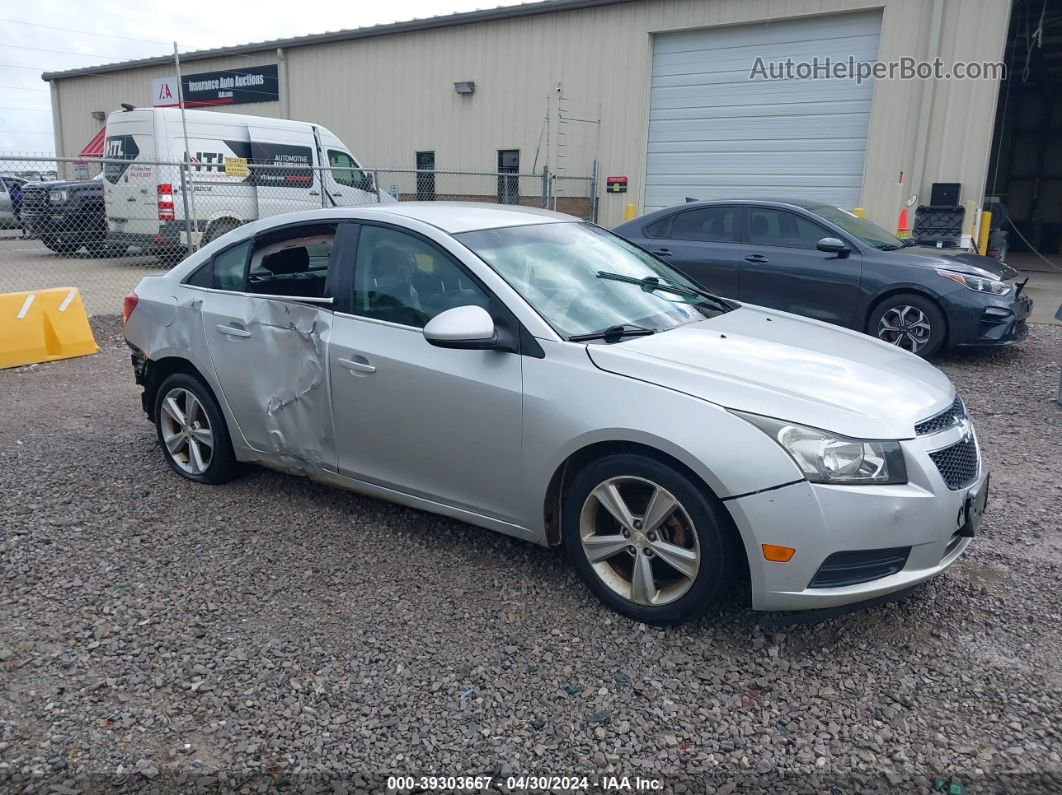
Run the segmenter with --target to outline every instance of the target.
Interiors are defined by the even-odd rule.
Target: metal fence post
[[[373,183],[375,188],[375,192],[377,200],[377,203],[382,203],[382,199],[381,188],[379,180],[378,171],[374,169],[372,172],[373,178]]]
[[[181,186],[183,208],[185,219],[185,229],[187,240],[187,245],[188,255],[194,254],[194,242],[192,224],[188,193],[189,186],[187,157],[186,160],[180,164]]]
[[[549,175],[548,166],[544,165],[542,171],[542,206],[544,209],[548,209],[549,198],[548,193],[548,185]]]

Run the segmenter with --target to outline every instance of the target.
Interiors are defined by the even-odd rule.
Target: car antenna
[[[120,103],[121,107],[122,107],[124,112],[132,111],[136,109],[136,106],[128,103]]]

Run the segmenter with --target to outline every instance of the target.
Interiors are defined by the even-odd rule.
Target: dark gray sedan
[[[700,285],[718,294],[859,330],[926,357],[945,347],[1013,344],[1025,338],[1032,300],[1022,294],[1023,283],[1014,282],[1018,271],[990,257],[913,245],[864,219],[831,205],[802,201],[731,200],[693,202],[651,213],[618,226],[613,231],[670,263]]]

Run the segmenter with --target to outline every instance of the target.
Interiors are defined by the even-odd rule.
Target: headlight
[[[49,192],[49,201],[53,204],[62,204],[67,202],[68,198],[68,191],[64,189],[65,190],[54,190]]]
[[[950,279],[974,291],[1002,296],[1010,292],[1011,286],[1004,282],[989,278],[968,275],[944,269],[937,269],[936,272],[943,277]]]
[[[815,428],[758,415],[735,411],[734,413],[754,425],[773,439],[790,455],[809,481],[819,483],[862,485],[900,484],[908,482],[903,454],[898,442],[890,440],[862,440],[845,437]]]

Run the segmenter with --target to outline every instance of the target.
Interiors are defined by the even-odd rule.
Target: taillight
[[[175,220],[173,197],[173,188],[172,184],[160,184],[157,186],[158,208],[158,217],[160,221],[171,221]]]
[[[123,302],[122,315],[123,313],[123,323],[127,324],[132,313],[138,304],[138,297],[135,292],[131,292],[124,297]]]

